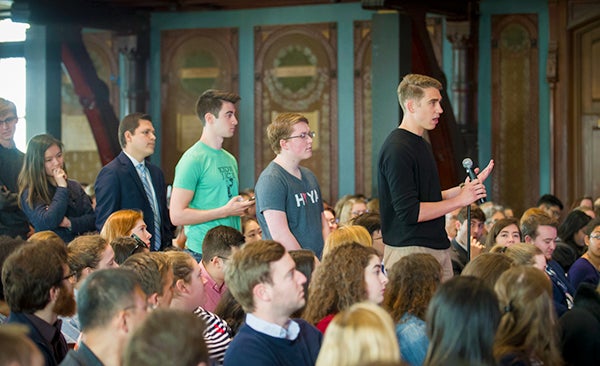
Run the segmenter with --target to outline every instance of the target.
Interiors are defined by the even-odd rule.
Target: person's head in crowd
[[[42,231],[36,232],[30,236],[27,240],[29,242],[39,241],[44,242],[52,242],[56,244],[60,244],[64,246],[66,246],[66,244],[62,238],[57,234],[53,231],[49,230],[44,230],[46,231]]]
[[[515,217],[515,215],[513,209],[509,207],[505,206],[504,209],[504,213],[506,217],[506,218],[510,218]]]
[[[581,211],[593,219],[597,218],[596,217],[596,213],[593,209],[586,206],[578,206],[573,209],[573,211]]]
[[[262,236],[262,231],[255,217],[247,216],[242,216],[242,229],[245,240],[245,243],[253,242],[254,241],[261,240]]]
[[[151,313],[139,328],[135,330],[125,349],[123,357],[123,366],[157,366],[170,365],[193,366],[207,366],[209,361],[209,354],[203,334],[206,327],[205,322],[192,313],[172,309],[170,310],[159,310]]]
[[[115,262],[120,265],[130,256],[137,253],[147,253],[150,251],[146,244],[138,239],[127,236],[125,237],[118,237],[112,240],[110,244],[113,249],[115,256]]]
[[[206,300],[200,265],[189,253],[182,251],[170,251],[165,253],[172,266],[174,277],[172,285],[173,289],[173,298],[170,307],[176,309],[192,312],[200,306],[204,305]]]
[[[261,240],[243,246],[240,250],[234,252],[231,259],[231,265],[226,267],[226,282],[230,291],[246,313],[251,313],[259,318],[268,322],[282,325],[288,322],[290,315],[305,305],[303,285],[306,281],[306,277],[296,269],[295,263],[290,255],[280,243],[270,240]]]
[[[521,221],[521,230],[523,238],[526,243],[533,244],[543,252],[546,260],[552,260],[552,254],[556,248],[556,244],[558,221],[554,218],[550,216],[543,211],[529,211],[533,209],[530,209],[525,212]]]
[[[240,96],[234,93],[212,89],[208,89],[202,93],[196,103],[196,114],[201,121],[206,127],[207,120],[219,118],[221,113],[222,107],[225,102],[235,104],[240,101]]]
[[[323,258],[333,251],[337,247],[351,243],[358,243],[369,248],[373,246],[371,235],[369,233],[364,227],[356,225],[345,225],[330,233],[326,238],[323,250]]]
[[[514,361],[519,361],[526,364],[562,365],[561,357],[559,348],[557,323],[552,298],[552,285],[550,279],[542,272],[534,268],[526,266],[516,266],[502,274],[495,286],[502,314],[494,345],[494,355],[498,361],[512,357]]]
[[[0,98],[0,120],[2,120],[2,123],[0,123],[0,127],[4,129],[3,134],[0,134],[0,144],[5,148],[14,148],[14,143],[13,139],[16,131],[16,125],[18,121],[18,117],[16,107],[14,103],[4,98]]]
[[[225,270],[232,255],[236,251],[245,243],[245,238],[243,234],[232,227],[221,225],[209,230],[206,235],[202,244],[202,251],[203,255],[202,260],[205,269],[215,282],[219,285],[225,283]]]
[[[575,200],[571,206],[571,210],[581,207],[581,208],[586,207],[592,210],[594,209],[594,201],[592,197],[590,196],[582,196]]]
[[[151,252],[149,253],[140,253],[132,255],[123,262],[122,267],[132,270],[136,275],[142,289],[146,295],[148,304],[150,309],[163,308],[169,308],[172,298],[173,269],[164,252]]]
[[[480,208],[475,205],[471,205],[471,237],[479,241],[482,237],[484,233],[484,225],[486,220],[486,216]],[[467,207],[463,207],[457,214],[457,233],[456,240],[460,243],[466,245],[468,241],[466,236],[467,234],[467,222],[468,214]]]
[[[0,235],[0,276],[1,277],[2,270],[5,261],[9,255],[15,251],[20,247],[27,243],[19,237],[15,238],[5,235]],[[0,278],[0,315],[8,316],[10,312],[8,305],[5,300],[4,292],[4,288],[2,282]]]
[[[425,320],[427,308],[431,299],[441,282],[442,274],[442,269],[440,263],[432,255],[423,253],[415,253],[403,257],[388,270],[388,275],[389,283],[386,290],[382,306],[388,310],[395,323],[400,322],[401,318],[407,313],[420,319]]]
[[[495,204],[489,201],[480,206],[486,218],[484,226],[485,231],[488,232],[492,229],[492,227],[498,220],[505,219],[506,217],[503,206]]]
[[[522,240],[521,233],[518,220],[514,218],[504,218],[496,221],[488,232],[486,244],[486,248],[491,249],[495,245],[510,246],[516,243],[520,243]]]
[[[7,324],[5,325],[0,325],[0,366],[44,366],[45,362],[41,353],[37,347],[27,335],[27,327],[15,324]],[[0,98],[0,106],[2,102],[2,98]]]
[[[381,219],[380,215],[378,211],[370,211],[360,215],[356,217],[351,220],[351,224],[365,227],[371,236],[373,245],[372,245],[380,254],[383,258],[383,253],[385,245],[383,241],[381,229]]]
[[[555,196],[551,194],[543,194],[538,200],[536,204],[537,207],[545,211],[548,215],[556,220],[560,220],[561,215],[564,207],[562,202]]]
[[[598,249],[600,249],[598,245],[600,243],[600,239],[597,235],[597,232],[600,231],[600,218],[589,221],[584,230],[585,237],[584,239],[585,243],[588,248],[588,255],[594,257],[594,258],[599,255]]]
[[[112,268],[91,273],[83,282],[77,294],[77,310],[83,336],[83,341],[94,353],[105,365],[118,364],[126,342],[131,336],[134,330],[141,325],[147,315],[147,307],[146,296],[138,282],[135,274],[130,270],[126,269]],[[112,352],[101,352],[109,348]]]
[[[300,272],[306,277],[306,281],[303,286],[304,288],[304,292],[305,302],[307,302],[309,285],[311,281],[313,272],[319,263],[320,263],[314,252],[308,249],[301,249],[297,250],[288,251],[296,265],[296,269]],[[302,308],[295,312],[293,317],[300,317]]]
[[[28,143],[23,165],[23,167],[18,177],[19,197],[23,196],[25,190],[27,189],[27,194],[25,198],[26,204],[32,207],[40,203],[51,204],[52,198],[48,186],[51,184],[56,185],[53,170],[57,168],[64,169],[63,152],[64,147],[61,141],[48,134],[42,134],[33,137]],[[46,159],[47,154],[52,156],[51,160]]]
[[[67,247],[68,257],[68,263],[71,271],[75,272],[76,282],[75,287],[78,288],[83,280],[90,274],[96,270],[119,267],[115,260],[115,255],[111,246],[104,238],[99,235],[82,235],[71,241]]]
[[[121,121],[118,128],[118,136],[121,149],[140,162],[154,153],[156,138],[156,133],[152,123],[151,115],[137,112],[125,116]]]
[[[338,224],[341,224],[340,217],[340,213],[345,202],[350,199],[355,197],[356,196],[352,195],[347,194],[339,198],[336,202],[334,206],[334,211],[335,211]]]
[[[543,252],[536,246],[525,243],[518,243],[508,247],[497,246],[491,249],[492,251],[502,253],[513,261],[514,265],[532,266],[541,270],[544,271],[546,267],[546,258]]]
[[[104,237],[110,244],[116,237],[130,236],[139,240],[145,244],[149,248],[152,235],[147,230],[147,226],[144,220],[142,211],[129,209],[124,209],[113,212],[107,219],[102,228],[100,235]]]
[[[500,253],[483,253],[467,263],[467,264],[461,273],[462,276],[473,276],[482,279],[491,288],[493,288],[500,275],[513,266],[513,261],[508,257]]]
[[[456,238],[457,233],[459,225],[458,218],[458,214],[461,208],[457,208],[457,209],[450,212],[445,215],[445,229],[449,240]]]
[[[431,300],[426,316],[427,330],[430,341],[424,365],[428,366],[447,365],[497,365],[493,356],[493,343],[495,335],[501,317],[497,297],[493,290],[480,279],[470,276],[457,276],[442,284]]]
[[[368,212],[375,213],[379,213],[380,211],[380,206],[379,199],[377,198],[369,198],[367,202],[367,208]]]
[[[377,252],[374,248],[364,246],[358,243],[351,243],[334,248],[328,255],[323,258],[322,262],[315,271],[309,287],[309,301],[302,316],[309,322],[315,324],[326,316],[337,313],[349,307],[355,303],[363,301],[368,301],[378,304],[382,303],[385,290],[388,280],[381,268],[381,261]]]
[[[400,359],[400,354],[393,321],[388,313],[377,305],[369,302],[360,302],[337,314],[333,319],[325,335],[317,361],[315,366],[327,366],[331,365],[342,366],[353,366],[375,361],[396,361]]]
[[[248,188],[240,192],[240,196],[246,201],[255,199],[255,193],[253,189]],[[242,217],[242,219],[247,218],[252,218],[256,219],[256,205],[253,205],[246,209],[246,213]]]
[[[240,327],[244,322],[246,313],[242,307],[228,289],[222,296],[214,312],[217,315],[222,319],[229,325],[232,330],[233,334],[237,334]]]
[[[330,232],[332,232],[338,228],[338,222],[335,210],[332,207],[328,206],[329,207],[325,207],[323,212],[328,224]]]
[[[338,213],[339,223],[342,225],[348,225],[351,219],[364,213],[368,212],[366,200],[358,197],[354,197],[345,201]]]
[[[582,211],[576,210],[570,212],[562,223],[558,228],[558,236],[563,242],[580,249],[585,248],[585,236],[584,229],[588,223],[593,219]]]

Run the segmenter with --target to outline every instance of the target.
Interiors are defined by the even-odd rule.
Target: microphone
[[[472,169],[473,165],[473,163],[471,159],[467,157],[462,161],[462,165],[466,170],[467,173],[471,180],[472,181],[478,178]],[[487,202],[485,198],[481,198],[476,201],[480,204]]]

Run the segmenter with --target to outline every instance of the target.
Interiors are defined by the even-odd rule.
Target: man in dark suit
[[[121,209],[138,209],[142,211],[148,231],[152,235],[151,242],[151,250],[159,250],[172,244],[173,229],[167,208],[166,187],[163,173],[158,166],[152,164],[145,160],[154,152],[156,140],[155,132],[149,114],[135,113],[124,117],[119,126],[119,142],[123,150],[116,158],[101,169],[95,183],[96,198],[97,202],[96,211],[96,227],[100,231],[108,217],[114,212]]]

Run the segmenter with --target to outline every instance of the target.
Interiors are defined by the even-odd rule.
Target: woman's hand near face
[[[59,168],[55,168],[53,171],[53,176],[56,182],[57,186],[66,188],[67,186],[67,175],[65,171],[63,169]]]

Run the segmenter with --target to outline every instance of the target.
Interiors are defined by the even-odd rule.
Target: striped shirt
[[[217,365],[222,365],[223,363],[225,352],[232,340],[234,334],[227,322],[215,314],[206,310],[199,306],[193,313],[203,320],[204,320],[207,326],[204,332],[204,337],[207,347],[209,353],[209,357],[212,362]]]

